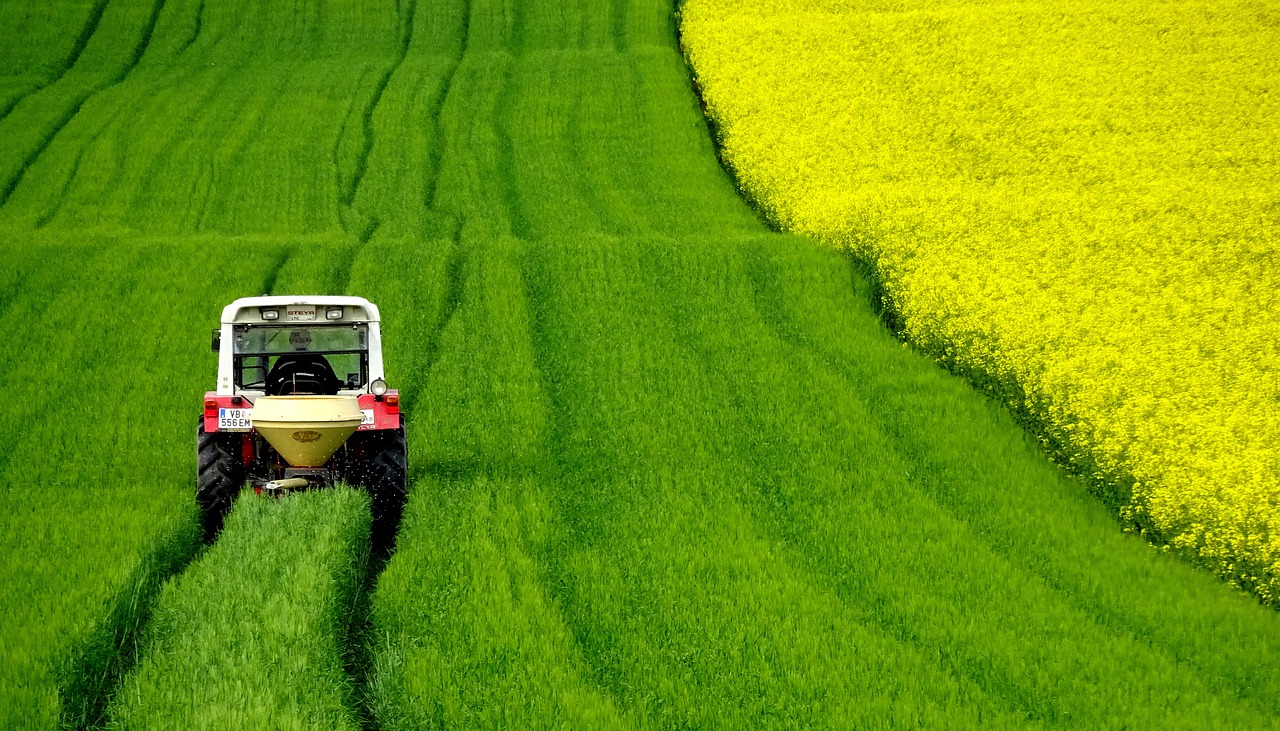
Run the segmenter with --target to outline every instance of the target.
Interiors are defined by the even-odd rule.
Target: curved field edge
[[[853,10],[841,2],[724,4],[694,0],[682,8],[682,39],[726,164],[747,196],[775,222],[851,252],[877,284],[873,296],[888,325],[922,351],[1010,406],[1056,460],[1068,466],[1136,532],[1271,603],[1280,575],[1280,535],[1273,528],[1280,512],[1274,473],[1275,409],[1267,410],[1277,361],[1274,289],[1266,263],[1276,256],[1265,202],[1275,193],[1257,174],[1268,169],[1267,124],[1277,109],[1250,96],[1267,79],[1254,60],[1271,23],[1252,26],[1245,6],[1207,11],[1194,1],[1100,20],[1095,39],[1091,20],[1107,11],[1088,3],[1062,8],[927,2],[911,14],[879,3]],[[1236,102],[1195,104],[1207,93],[1142,95],[1162,85],[1200,84]],[[1039,58],[1009,85],[982,64],[1010,67]],[[1246,105],[1219,133],[1201,134],[1221,110]],[[1158,47],[1146,36],[1166,23],[1180,31]],[[1144,98],[1153,122],[1126,128],[1124,114],[1139,118]],[[1167,59],[1169,69],[1195,70],[1151,72],[1145,52]],[[994,46],[973,40],[995,25],[1004,33]],[[1125,102],[1110,109],[1095,101],[1124,89]],[[1099,86],[1072,76],[1082,69],[1115,83]],[[1076,181],[1114,178],[1122,184],[1096,190]],[[1162,172],[1157,162],[1171,153],[1175,170]],[[1106,53],[1078,54],[1093,39]],[[1059,148],[1076,163],[1056,165]],[[1187,55],[1212,36],[1203,56]],[[1162,154],[1152,142],[1173,136]],[[1155,161],[1123,168],[1129,159]]]

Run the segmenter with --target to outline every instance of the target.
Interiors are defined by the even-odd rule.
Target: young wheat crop
[[[367,558],[370,524],[368,495],[342,487],[274,500],[245,492],[229,516],[217,544],[163,590],[141,643],[137,666],[126,676],[110,710],[111,726],[123,729],[359,729],[345,664],[346,631]]]

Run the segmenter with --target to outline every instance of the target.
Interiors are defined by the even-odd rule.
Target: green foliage
[[[380,716],[391,728],[583,725],[778,727],[1122,725],[1182,727],[1275,725],[1275,614],[1115,528],[1107,510],[1050,465],[1003,410],[897,343],[859,299],[864,287],[841,255],[782,237],[625,240],[587,236],[540,242],[525,271],[539,393],[447,415],[445,435],[522,415],[535,426],[550,402],[543,460],[514,466],[501,448],[482,460],[432,462],[413,496],[398,548],[375,593]],[[504,367],[494,367],[480,344],[470,340],[464,370],[496,389],[523,360],[517,349]],[[467,282],[505,299],[510,281]],[[419,455],[448,447],[419,442]]]
[[[0,211],[0,318],[11,365],[0,390],[0,716],[5,726],[49,729],[84,696],[122,726],[378,725],[385,728],[500,727],[1276,726],[1280,627],[1275,613],[1117,530],[1109,514],[1051,466],[1005,412],[891,338],[867,305],[866,286],[841,255],[765,230],[719,166],[675,40],[670,5],[655,0],[603,3],[470,1],[295,3],[169,0],[131,71],[101,89],[55,72],[0,122],[4,139],[50,139],[32,160],[21,146],[0,146],[1,169],[23,171]],[[359,293],[382,306],[389,378],[407,405],[413,490],[395,552],[363,610],[353,610],[368,518],[359,495],[336,490],[273,503],[243,499],[218,542],[164,589],[148,622],[155,586],[191,556],[194,420],[215,368],[207,335],[227,301],[265,291]],[[116,78],[141,34],[91,37],[75,65]],[[44,50],[56,69],[85,26],[86,6]],[[153,4],[118,1],[101,17],[147,18]],[[87,93],[83,105],[61,128],[53,97]],[[146,624],[136,661],[116,627]],[[89,681],[106,665],[129,670],[123,683]]]
[[[165,587],[142,637],[137,665],[125,678],[109,710],[110,728],[133,729],[359,729],[350,704],[351,686],[345,670],[344,639],[367,558],[370,524],[368,495],[341,487],[273,500],[246,493],[237,502],[215,546]]]

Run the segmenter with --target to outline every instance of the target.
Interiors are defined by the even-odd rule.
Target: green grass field
[[[214,695],[260,709],[263,727],[483,728],[634,728],[997,727],[1270,728],[1280,726],[1280,618],[1255,600],[1121,532],[1108,509],[1054,467],[1004,410],[894,339],[872,308],[871,285],[842,254],[764,228],[720,167],[678,46],[669,2],[419,0],[378,4],[115,0],[57,7],[0,1],[0,327],[9,350],[0,426],[0,724],[11,728],[188,726],[231,729],[248,718],[190,711]],[[239,505],[216,544],[201,550],[192,495],[195,415],[217,368],[207,338],[226,302],[263,293],[358,293],[382,307],[389,377],[408,411],[412,492],[394,555],[359,584],[365,522],[345,493]],[[240,668],[244,685],[214,683],[212,670]],[[305,673],[285,665],[306,654]]]
[[[364,493],[338,488],[276,501],[245,499],[229,520],[223,537],[163,592],[142,637],[137,665],[122,683],[109,711],[113,725],[123,728],[310,728],[331,730],[360,728],[350,703],[353,684],[346,671],[346,638],[368,553],[370,530],[369,500]]]

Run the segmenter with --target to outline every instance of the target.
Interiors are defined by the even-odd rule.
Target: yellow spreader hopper
[[[257,399],[253,405],[252,418],[253,427],[280,455],[291,467],[322,467],[361,424],[363,417],[357,397],[351,396],[291,395],[287,396],[266,396]]]

